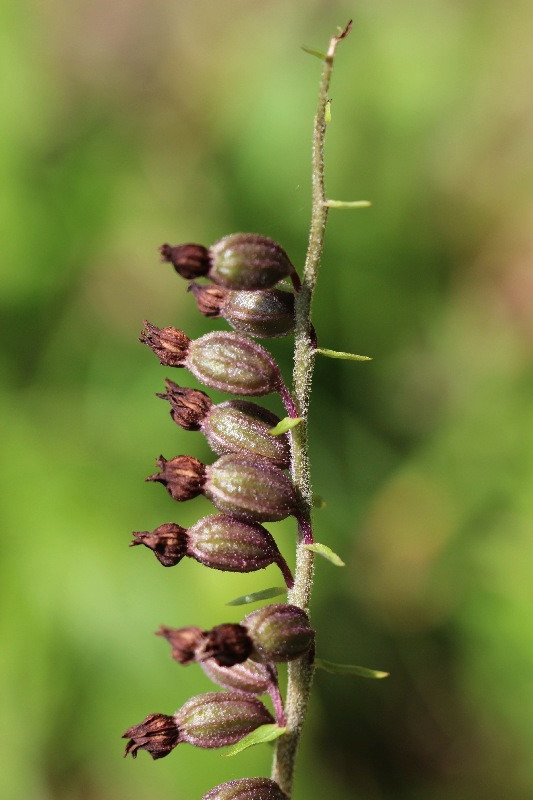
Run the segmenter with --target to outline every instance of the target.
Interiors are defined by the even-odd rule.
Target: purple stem
[[[272,664],[267,664],[266,668],[270,678],[268,691],[273,703],[276,721],[280,727],[286,727],[286,720],[284,706],[279,687],[276,667]]]
[[[280,374],[280,380],[279,384],[278,391],[281,397],[289,417],[294,418],[298,418],[298,413],[293,399]]]
[[[279,567],[282,573],[286,583],[288,589],[292,589],[294,585],[294,581],[292,573],[287,563],[280,552],[277,557],[275,562]]]
[[[298,515],[297,518],[299,530],[300,542],[304,544],[313,544],[314,540],[311,522],[309,518],[302,515]]]
[[[290,274],[290,278],[292,282],[295,293],[296,292],[300,291],[301,287],[301,281],[298,274],[294,268],[293,269],[293,270]]]

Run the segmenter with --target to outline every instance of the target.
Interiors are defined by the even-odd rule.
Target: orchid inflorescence
[[[272,433],[281,420],[270,411],[248,400],[232,399],[216,405],[202,390],[182,387],[167,378],[165,391],[156,395],[169,403],[172,420],[185,430],[200,431],[219,458],[209,466],[188,455],[157,458],[158,471],[146,480],[162,484],[174,500],[181,502],[203,493],[218,510],[187,529],[172,521],[161,524],[155,530],[134,532],[132,544],[150,548],[162,565],[170,568],[187,556],[210,568],[234,572],[252,572],[276,563],[289,589],[294,578],[271,533],[261,523],[297,517],[306,542],[313,542],[305,508],[289,475],[291,448],[288,433]],[[295,417],[295,407],[275,359],[251,337],[285,336],[294,329],[294,292],[272,288],[283,278],[290,277],[296,292],[301,284],[284,249],[269,238],[253,234],[235,234],[224,238],[208,249],[194,244],[161,247],[161,253],[187,281],[201,312],[209,318],[224,317],[236,331],[232,332],[213,331],[194,341],[174,327],[158,328],[147,321],[139,339],[150,347],[164,366],[186,368],[205,386],[237,395],[256,397],[279,391],[290,419]],[[306,611],[294,604],[273,603],[246,615],[240,623],[224,623],[207,630],[193,626],[177,629],[163,626],[156,632],[170,643],[172,657],[180,664],[198,663],[208,677],[227,691],[211,692],[192,698],[173,715],[151,714],[125,732],[127,754],[134,756],[144,748],[155,760],[168,755],[181,741],[203,748],[217,748],[237,743],[260,726],[286,723],[283,703],[278,685],[277,664],[313,654],[315,636]],[[249,778],[215,787],[204,798],[249,798],[280,800],[287,797],[276,783],[266,778]],[[257,697],[265,693],[271,696],[275,717]],[[191,278],[207,277],[211,282],[202,286]]]
[[[202,800],[290,800],[295,758],[307,707],[315,665],[331,673],[381,679],[389,673],[315,658],[315,634],[308,615],[313,579],[313,555],[319,553],[340,567],[344,563],[328,546],[315,542],[311,522],[312,494],[307,439],[307,424],[314,359],[317,354],[356,361],[369,361],[367,357],[318,347],[311,319],[311,307],[329,208],[367,208],[368,201],[333,201],[326,196],[324,181],[324,138],[329,115],[328,92],[336,47],[350,32],[351,22],[330,39],[327,53],[303,48],[324,61],[313,135],[312,211],[308,250],[301,280],[283,247],[264,235],[236,233],[224,237],[208,248],[198,244],[162,245],[160,255],[187,281],[200,313],[210,319],[222,318],[233,328],[231,332],[216,330],[192,340],[184,332],[171,326],[159,328],[147,321],[139,340],[149,346],[164,366],[187,369],[203,386],[243,398],[279,393],[287,414],[284,420],[248,399],[230,399],[217,405],[200,389],[186,388],[167,378],[165,391],[156,395],[169,403],[172,421],[185,430],[201,432],[218,458],[208,465],[189,455],[156,458],[158,470],[146,480],[162,484],[173,499],[181,503],[202,493],[218,511],[186,529],[175,522],[165,522],[152,531],[134,531],[132,545],[145,545],[165,567],[172,567],[187,556],[212,569],[247,573],[277,564],[288,588],[288,602],[269,604],[245,616],[240,623],[226,622],[207,630],[196,626],[177,628],[162,626],[156,633],[168,641],[173,659],[182,665],[197,663],[209,679],[225,690],[194,696],[172,715],[153,713],[126,731],[126,756],[144,748],[155,760],[164,757],[182,741],[204,749],[234,745],[233,752],[255,743],[277,739],[272,776],[232,780],[207,791]],[[277,337],[295,335],[293,390],[289,389],[273,356],[253,339]],[[280,521],[291,516],[297,521],[296,566],[293,576],[272,535],[261,523]],[[277,664],[288,662],[288,678],[284,704],[278,682]],[[240,598],[232,604],[274,597],[280,593],[276,588]],[[274,715],[258,698],[269,694]]]

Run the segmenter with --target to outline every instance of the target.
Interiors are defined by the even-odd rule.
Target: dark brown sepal
[[[192,279],[206,275],[210,266],[210,259],[208,251],[204,246],[197,244],[187,244],[176,246],[172,246],[168,244],[163,244],[159,249],[162,257],[162,261],[171,263],[178,274],[186,279]]]
[[[121,737],[130,739],[126,746],[125,755],[131,754],[133,758],[136,758],[138,750],[143,749],[149,753],[154,760],[168,755],[180,741],[180,732],[174,717],[163,714],[156,713],[148,715],[140,724],[130,727]]]
[[[171,380],[166,379],[167,390],[163,393],[157,393],[156,396],[169,402],[171,406],[171,417],[179,426],[186,430],[199,430],[203,421],[209,412],[213,405],[207,394],[199,390],[179,386]]]
[[[199,628],[193,626],[177,629],[161,626],[155,634],[166,639],[172,647],[171,655],[174,660],[181,664],[188,664],[196,661],[196,652],[205,640],[206,632]]]
[[[226,623],[214,627],[206,633],[205,639],[197,653],[197,660],[202,661],[212,657],[219,666],[229,667],[246,661],[249,656],[254,649],[253,643],[249,636],[245,627],[238,624]]]
[[[149,346],[158,358],[163,366],[179,367],[183,367],[189,351],[190,339],[181,331],[173,327],[167,327],[160,329],[147,321],[144,322],[145,328],[141,333],[139,341]]]
[[[162,455],[155,460],[161,472],[148,476],[145,481],[158,482],[163,484],[173,499],[183,501],[194,498],[202,492],[205,479],[205,467],[199,460],[191,456],[181,455],[167,461]]]
[[[221,311],[231,291],[214,284],[201,285],[193,282],[189,285],[188,290],[195,296],[197,307],[201,314],[209,318],[216,318],[221,316]]]
[[[151,532],[146,531],[138,532],[133,532],[134,539],[129,546],[143,545],[152,550],[157,558],[164,567],[176,566],[187,553],[187,534],[186,529],[174,523],[166,523],[159,526]]]

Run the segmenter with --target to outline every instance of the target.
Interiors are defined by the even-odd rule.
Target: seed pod
[[[292,293],[275,289],[244,291],[234,291],[222,289],[213,284],[205,286],[193,283],[188,288],[195,296],[199,311],[205,316],[213,318],[221,316],[238,332],[261,338],[270,338],[284,336],[292,332],[295,326],[294,297]]]
[[[218,665],[214,658],[198,662],[204,673],[215,683],[224,688],[255,694],[263,694],[268,692],[271,682],[271,677],[263,664],[248,659],[231,667],[225,667]]]
[[[260,726],[274,723],[273,717],[263,704],[253,695],[240,692],[211,692],[191,698],[174,716],[180,731],[180,741],[185,741],[194,746],[211,749],[234,744]]]
[[[273,436],[268,431],[279,423],[279,417],[264,408],[245,400],[230,400],[215,406],[207,395],[200,391],[179,386],[168,379],[166,392],[156,394],[162,399],[168,400],[171,406],[171,415],[176,424],[187,430],[201,430],[214,452],[220,455],[231,453],[253,454],[267,458],[282,469],[288,468],[290,463],[290,448],[288,435]]]
[[[151,532],[133,532],[135,539],[130,545],[144,545],[153,551],[160,562],[165,566],[174,566],[185,556],[193,558],[205,566],[223,571],[238,572],[250,572],[260,570],[274,563],[278,565],[289,588],[293,585],[292,575],[271,534],[263,527],[257,523],[247,522],[225,514],[207,516],[187,530],[174,523],[165,523]]]
[[[258,289],[272,287],[281,279],[294,273],[294,268],[282,247],[270,238],[257,234],[246,234],[238,233],[223,237],[207,250],[201,245],[190,244],[178,246],[163,245],[160,249],[163,260],[172,263],[177,272],[186,279],[203,276],[207,277],[216,284],[232,289]]]
[[[242,335],[232,332],[212,332],[192,341],[181,331],[172,327],[160,329],[145,320],[145,329],[141,332],[140,341],[150,347],[164,366],[185,367],[202,383],[211,388],[237,395],[259,396],[280,390],[283,386],[280,370],[272,356],[261,346]]]
[[[212,465],[205,468],[206,479],[203,489],[204,493],[218,509],[248,521],[278,521],[297,512],[297,498],[295,489],[289,477],[281,470],[266,459],[237,454],[229,454],[221,457]]]
[[[271,534],[262,526],[257,523],[244,521],[226,514],[218,514],[205,517],[188,529],[187,554],[206,566],[216,569],[234,572],[250,572],[262,569],[274,563],[280,567],[289,589],[293,584],[292,575]]]
[[[258,344],[237,333],[213,331],[191,342],[186,359],[186,366],[199,381],[209,387],[232,394],[254,396],[262,396],[278,390],[282,383],[279,368],[270,354]]]
[[[308,616],[304,610],[296,606],[285,604],[270,604],[248,614],[241,623],[254,643],[254,650],[250,656],[254,660],[270,662],[286,662],[298,658],[307,652],[314,642],[314,631],[310,625]]]
[[[288,800],[287,795],[281,791],[277,783],[267,778],[244,778],[246,779],[233,780],[215,787],[204,795],[202,800]]]

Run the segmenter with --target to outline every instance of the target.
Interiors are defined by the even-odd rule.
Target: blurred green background
[[[314,318],[322,346],[372,355],[367,365],[321,359],[315,373],[311,427],[314,487],[328,503],[316,516],[317,537],[346,558],[344,571],[320,561],[312,610],[322,658],[390,670],[391,678],[376,683],[318,674],[300,758],[295,800],[500,800],[533,798],[533,540],[531,357],[533,334],[532,71],[533,10],[529,2],[485,0],[327,0],[175,0],[1,0],[2,128],[0,143],[3,338],[1,411],[3,477],[1,591],[1,800],[194,800],[220,781],[269,773],[269,745],[230,759],[183,745],[163,761],[122,759],[121,731],[155,711],[171,713],[193,694],[212,689],[200,670],[180,668],[153,632],[160,624],[212,626],[244,615],[223,604],[235,596],[279,583],[276,569],[240,577],[205,569],[189,559],[165,571],[145,548],[128,549],[129,533],[173,520],[189,526],[211,508],[202,498],[177,508],[161,487],[142,483],[159,453],[212,458],[202,438],[171,425],[165,405],[153,397],[166,376],[195,386],[192,376],[163,368],[136,340],[143,320],[179,326],[195,337],[211,329],[172,270],[159,264],[157,246],[165,241],[206,243],[237,230],[261,232],[282,242],[297,265],[304,261],[309,213],[310,135],[320,64],[299,46],[325,47],[330,35],[353,15],[355,30],[339,50],[327,147],[327,181],[330,197],[373,200],[370,210],[331,212]],[[270,526],[288,560],[293,560],[294,527],[291,521]],[[271,345],[289,374],[291,341]]]

